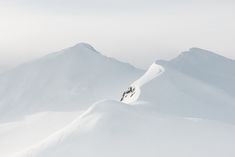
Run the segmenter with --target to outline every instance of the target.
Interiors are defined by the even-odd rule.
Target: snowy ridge
[[[136,81],[131,85],[136,86],[138,86],[140,88],[145,84],[149,82],[154,79],[160,75],[164,72],[164,68],[162,66],[155,63],[153,63],[145,73],[143,76],[142,76]]]
[[[141,90],[142,86],[146,84],[152,80],[159,76],[163,73],[164,73],[164,68],[162,66],[155,63],[153,63],[145,73],[143,76],[142,76],[137,80],[133,83],[131,85],[129,89],[128,87],[128,90],[124,92],[123,97],[121,101],[125,103],[132,103],[136,101],[139,97],[141,93]]]
[[[163,113],[171,114],[180,116],[200,118],[220,121],[235,124],[235,114],[234,116],[235,108],[235,84],[233,83],[235,79],[235,61],[223,57],[209,51],[196,48],[193,48],[188,51],[183,53],[173,60],[167,61],[157,61],[157,63],[163,65],[165,69],[164,75],[153,80],[144,86],[142,87],[141,94],[139,98],[140,101],[147,101],[155,105],[158,110]]]
[[[111,157],[130,156],[141,157],[145,156],[152,157],[160,156],[167,157],[177,156],[182,157],[196,157],[200,154],[201,157],[220,157],[220,155],[225,153],[227,157],[232,157],[235,152],[231,146],[235,144],[235,127],[231,125],[226,125],[216,122],[203,120],[197,121],[194,120],[176,117],[167,117],[157,113],[151,114],[150,113],[151,108],[147,106],[133,106],[110,100],[105,100],[96,103],[69,125],[51,136],[40,144],[12,157],[66,157],[64,156],[75,157],[79,156],[86,157],[96,157],[94,156]]]
[[[61,129],[68,125],[72,121],[79,116],[82,112],[74,111],[76,112],[45,112],[37,113],[30,115],[26,116],[22,119],[17,121],[5,123],[0,123],[0,148],[1,148],[0,152],[0,156],[3,157],[8,157],[16,153],[26,149],[33,145],[39,143],[46,138]]]

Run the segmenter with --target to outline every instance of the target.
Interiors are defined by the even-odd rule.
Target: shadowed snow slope
[[[218,88],[222,89],[223,91],[232,96],[235,97],[235,84],[233,83],[235,79],[235,61],[216,54],[212,52],[205,50],[197,48],[192,48],[188,51],[183,53],[175,59],[173,59],[170,63],[170,67],[177,69],[177,70],[194,78],[196,78]]]
[[[186,118],[181,118],[164,116],[156,112],[152,112],[152,107],[147,105],[139,105],[131,106],[119,102],[106,100],[97,103],[91,107],[82,115],[69,125],[51,136],[41,143],[30,148],[26,151],[19,153],[13,157],[79,157],[121,157],[119,156],[128,157],[144,157],[142,156],[154,157],[158,156],[165,157],[221,157],[221,156],[232,157],[235,155],[235,151],[233,147],[235,143],[235,127],[232,125],[227,125],[217,122],[198,119]]]
[[[135,68],[129,64],[123,63],[111,58],[105,57],[88,44],[81,43],[69,48],[49,55],[34,61],[22,65],[10,71],[0,75],[0,118],[12,111],[11,118],[20,113],[32,113],[38,111],[45,111],[52,110],[63,111],[83,108],[87,108],[89,104],[103,98],[118,99],[122,89],[128,85],[132,81],[141,75],[142,71]]]
[[[187,52],[185,52],[176,58],[170,61],[156,61],[165,68],[165,72],[160,76],[149,82],[149,83],[142,87],[139,100],[154,103],[159,111],[178,115],[185,116],[204,118],[223,121],[231,123],[235,123],[235,86],[234,82],[235,78],[235,61],[223,57],[208,51],[196,48],[192,48]]]

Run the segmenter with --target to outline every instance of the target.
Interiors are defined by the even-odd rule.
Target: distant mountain
[[[161,75],[143,86],[138,100],[143,101],[147,101],[153,103],[160,112],[185,116],[196,117],[214,120],[218,120],[231,123],[235,123],[235,86],[234,82],[235,78],[235,61],[216,54],[215,53],[197,48],[193,48],[188,51],[181,54],[175,59],[168,61],[158,61],[155,63],[164,66],[165,72]]]
[[[130,65],[105,56],[94,49],[91,45],[85,43],[81,43],[74,46],[55,53],[50,54],[44,57],[19,66],[4,74],[0,75],[0,110],[1,116],[10,112],[14,115],[20,113],[31,113],[39,111],[66,111],[77,109],[85,109],[92,103],[100,99],[108,98],[113,99],[119,99],[121,91],[133,80],[137,78],[141,75],[142,71]]]
[[[235,97],[235,83],[233,83],[235,79],[235,60],[229,59],[219,55],[210,51],[197,48],[192,48],[188,51],[184,52],[176,58],[167,63],[170,67],[175,69],[181,72],[194,78],[196,78],[200,80],[218,88],[219,88],[228,94],[234,97]]]

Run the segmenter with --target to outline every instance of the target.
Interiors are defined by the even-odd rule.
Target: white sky
[[[210,50],[231,58],[235,59],[235,1],[231,0],[130,0],[0,0],[0,64],[15,64],[53,52],[73,45],[79,42],[85,42],[89,43],[102,53],[108,56],[114,57],[120,60],[129,62],[139,67],[145,68],[157,59],[169,59],[175,57],[181,52],[193,47],[198,47]]]

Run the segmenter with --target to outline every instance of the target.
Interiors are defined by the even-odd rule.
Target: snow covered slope
[[[40,112],[42,113],[38,113],[31,115],[25,116],[24,118],[17,121],[5,123],[1,123],[0,126],[0,156],[3,157],[9,157],[17,152],[24,150],[33,145],[40,142],[55,132],[61,129],[67,125],[72,121],[79,115],[82,113],[78,112]]]
[[[154,157],[158,156],[165,157],[221,157],[221,156],[232,157],[235,155],[234,144],[235,146],[235,127],[232,125],[227,125],[217,122],[199,119],[182,118],[171,116],[166,116],[153,111],[151,106],[145,105],[138,105],[132,106],[114,101],[106,100],[97,103],[92,106],[88,110],[69,125],[51,136],[38,145],[33,146],[27,150],[13,156],[14,157],[79,157],[77,156],[86,157],[141,157],[145,156],[150,157]]]
[[[69,48],[49,55],[34,61],[27,63],[0,75],[0,120],[4,118],[4,120],[10,120],[9,117],[13,119],[15,115],[43,111],[69,111],[79,109],[86,109],[92,103],[102,98],[118,99],[123,88],[125,87],[141,75],[142,71],[137,69],[129,64],[120,62],[114,59],[104,56],[98,52],[91,46],[85,43],[81,43]]]
[[[189,76],[200,80],[212,86],[217,86],[215,87],[219,88],[228,94],[234,97],[235,97],[235,84],[233,83],[235,79],[235,60],[229,59],[207,50],[205,50],[198,48],[191,48],[190,50],[182,53],[181,55],[174,59],[169,62],[168,63],[169,66]]]
[[[235,65],[234,61],[205,50],[193,48],[170,61],[158,61],[150,66],[149,70],[143,75],[142,71],[137,69],[132,66],[101,55],[90,45],[82,43],[68,49],[57,52],[21,66],[0,75],[0,124],[0,156],[9,157],[107,157],[154,157],[158,156],[165,157],[219,157],[223,156],[234,157],[235,133],[235,90],[233,82],[235,77]],[[105,98],[110,99],[118,99],[122,90],[129,86],[131,87],[124,93],[123,102],[108,100],[99,101],[92,106],[93,101]],[[18,115],[23,115],[20,120]],[[3,123],[3,120],[11,122]]]
[[[44,57],[22,65],[4,73],[0,74],[0,156],[8,157],[17,152],[24,150],[30,146],[40,142],[55,132],[64,127],[72,121],[82,112],[88,108],[91,104],[97,100],[105,98],[119,99],[121,90],[141,75],[142,71],[128,64],[120,62],[114,59],[106,57],[99,53],[91,46],[85,43],[81,43],[70,48],[66,49],[59,52],[53,53]]]
[[[192,48],[187,52],[185,52],[176,58],[170,61],[156,61],[165,68],[165,73],[146,84],[141,89],[141,93],[138,100],[141,101],[147,101],[156,105],[156,108],[161,112],[183,116],[196,117],[222,121],[230,123],[235,123],[235,84],[233,83],[235,79],[235,61],[223,57],[208,51],[196,48]]]

